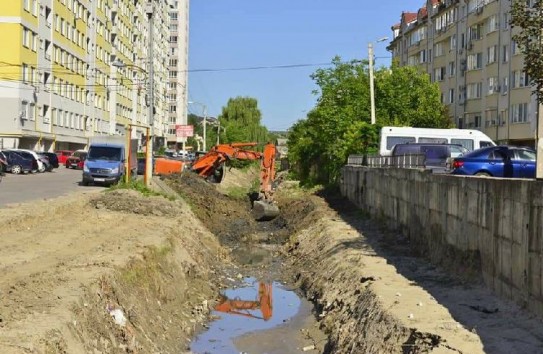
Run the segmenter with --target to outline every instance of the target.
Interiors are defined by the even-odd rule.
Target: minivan
[[[436,144],[414,143],[412,144],[396,144],[391,151],[392,156],[421,155],[425,155],[425,168],[430,169],[434,172],[445,172],[447,168],[447,163],[451,158],[455,158],[463,155],[469,152],[469,150],[458,144]]]

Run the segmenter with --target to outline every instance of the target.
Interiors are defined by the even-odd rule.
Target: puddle
[[[254,278],[246,278],[244,287],[226,290],[222,295],[226,295],[218,305],[222,310],[231,312],[212,311],[212,314],[219,318],[210,323],[210,328],[195,339],[191,347],[191,351],[196,354],[217,353],[241,353],[234,343],[237,339],[249,333],[267,331],[290,322],[299,311],[302,301],[294,292],[286,289],[278,282],[267,283],[258,281]],[[271,307],[266,305],[271,299]],[[260,351],[263,353],[268,351]]]

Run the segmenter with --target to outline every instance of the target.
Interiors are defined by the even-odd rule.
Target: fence
[[[426,158],[424,154],[411,154],[413,155],[391,156],[377,156],[355,155],[350,155],[348,158],[348,165],[355,165],[372,167],[389,168],[425,168],[426,162]]]

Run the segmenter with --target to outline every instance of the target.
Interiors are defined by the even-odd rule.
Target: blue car
[[[535,178],[536,162],[536,153],[534,149],[524,147],[504,146],[493,146],[476,150],[454,159],[452,167],[453,167],[452,174],[459,175],[471,175],[501,177],[524,178]]]

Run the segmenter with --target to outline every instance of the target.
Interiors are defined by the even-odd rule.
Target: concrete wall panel
[[[480,271],[487,286],[505,298],[512,299],[543,317],[543,183],[538,181],[488,178],[471,178],[431,174],[417,170],[368,168],[359,166],[347,166],[343,168],[340,189],[343,194],[361,208],[385,221],[388,226],[399,229],[409,237],[412,244],[418,251],[435,262],[449,265],[454,264]]]

